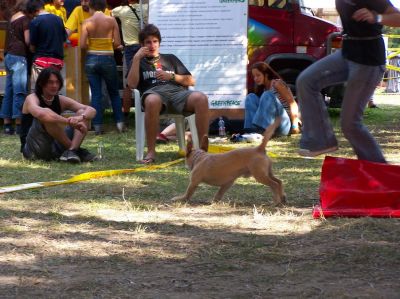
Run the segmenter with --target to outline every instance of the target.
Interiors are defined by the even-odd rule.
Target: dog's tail
[[[268,142],[272,137],[279,126],[281,122],[281,117],[279,116],[280,117],[276,117],[275,122],[266,128],[263,134],[264,137],[262,142],[258,147],[259,150],[264,151],[265,151],[265,148]]]

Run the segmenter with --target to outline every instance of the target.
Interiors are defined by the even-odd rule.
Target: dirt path
[[[356,297],[397,298],[400,291],[397,281],[400,273],[398,246],[400,239],[400,222],[375,219],[332,220],[328,222],[311,218],[310,209],[287,208],[265,212],[221,205],[169,207],[161,206],[153,211],[132,211],[123,206],[110,209],[105,206],[95,208],[81,204],[68,204],[59,212],[54,206],[50,209],[34,202],[1,201],[0,288],[1,298],[257,298],[284,297]],[[91,214],[84,216],[79,213],[83,210],[92,210]]]

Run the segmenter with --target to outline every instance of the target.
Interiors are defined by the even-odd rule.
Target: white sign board
[[[247,52],[247,29],[248,7],[247,0],[149,0],[149,22],[156,25],[160,29],[162,38],[160,53],[173,53],[182,61],[192,74],[196,81],[195,89],[203,92],[208,96],[210,109],[227,108],[243,108],[244,100],[247,93],[246,86]]]

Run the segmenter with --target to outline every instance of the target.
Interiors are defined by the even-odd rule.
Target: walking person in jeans
[[[61,18],[44,10],[44,2],[41,0],[29,0],[27,4],[27,12],[35,16],[31,22],[29,27],[30,37],[30,48],[33,53],[32,76],[31,74],[32,87],[33,87],[39,74],[44,68],[51,67],[61,70],[64,64],[63,60],[64,58],[64,43],[66,40],[67,34],[63,22]]]
[[[130,69],[133,57],[140,48],[139,38],[138,36],[141,29],[141,22],[147,23],[148,8],[148,4],[139,4],[139,0],[122,0],[121,6],[115,7],[112,11],[112,15],[120,20],[124,45],[124,56],[126,68],[126,76]],[[123,92],[123,109],[125,116],[125,123],[127,124],[130,108],[132,105],[132,90],[126,85]],[[143,15],[143,21],[141,18]]]
[[[15,119],[16,129],[18,135],[20,132],[21,110],[27,94],[28,72],[28,62],[26,57],[29,55],[29,26],[30,20],[26,14],[26,0],[21,0],[14,6],[14,12],[9,21],[6,39],[5,50],[5,68],[7,73],[6,80],[5,94],[1,106],[1,117],[4,121],[4,133],[8,135],[14,134],[15,130],[12,125],[12,119]]]
[[[88,78],[92,96],[91,101],[92,107],[96,109],[97,113],[92,122],[97,135],[103,133],[103,115],[102,92],[102,79],[104,79],[111,102],[115,122],[119,132],[125,131],[122,110],[122,104],[118,89],[119,83],[116,63],[114,57],[114,49],[122,49],[117,22],[114,18],[104,14],[106,7],[106,0],[90,0],[89,5],[91,17],[85,20],[82,26],[82,32],[80,38],[80,48],[87,48],[85,67],[86,74]]]
[[[279,135],[285,135],[299,133],[299,124],[301,123],[298,116],[298,107],[289,88],[281,78],[267,63],[261,62],[256,62],[251,68],[253,79],[256,85],[256,92],[248,94],[245,100],[245,116],[244,129],[249,132],[262,132],[270,125],[274,123],[277,117],[281,117],[281,122],[275,133]]]
[[[343,45],[342,50],[338,51],[313,64],[300,74],[296,82],[297,92],[303,123],[299,154],[306,157],[312,157],[338,150],[338,143],[334,134],[327,110],[320,91],[324,88],[332,85],[347,82],[347,86],[344,95],[341,110],[341,125],[344,136],[350,143],[359,159],[377,162],[386,163],[385,159],[379,145],[362,122],[364,109],[371,98],[385,71],[385,47],[382,35],[382,25],[395,26],[400,26],[400,12],[387,0],[336,0],[336,8],[340,16],[343,27]]]

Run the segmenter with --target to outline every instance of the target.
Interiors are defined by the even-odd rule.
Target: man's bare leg
[[[146,131],[147,151],[146,158],[142,161],[145,163],[152,162],[155,160],[156,154],[155,145],[156,147],[156,137],[159,130],[159,115],[161,111],[162,107],[162,102],[160,97],[156,94],[150,94],[146,96],[144,101],[145,113],[145,127]]]
[[[48,123],[43,123],[44,127],[47,133],[51,136],[66,148],[71,150],[74,149],[78,149],[80,146],[87,133],[87,128],[85,131],[81,131],[76,129],[75,128],[72,140],[68,137],[65,131],[65,127],[61,125],[50,124]]]
[[[199,140],[205,135],[208,135],[209,125],[209,116],[208,99],[206,95],[200,92],[193,92],[189,97],[186,105],[185,110],[195,113],[195,117]]]

